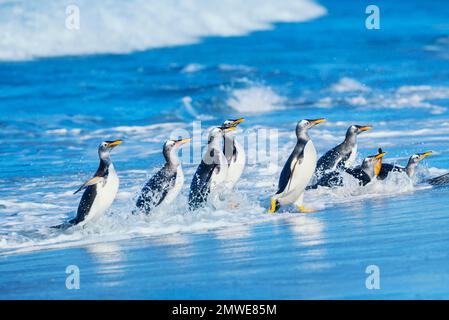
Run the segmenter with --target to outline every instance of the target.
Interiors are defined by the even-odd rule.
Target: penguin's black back
[[[352,176],[360,181],[363,186],[364,186],[370,182],[371,182],[371,177],[363,171],[361,167],[357,167],[353,169],[349,169],[345,170],[348,174],[352,175]]]
[[[428,183],[432,185],[437,186],[445,185],[449,184],[449,173],[438,177],[427,180]]]
[[[219,165],[214,163],[210,164],[207,164],[202,160],[193,177],[190,188],[188,204],[190,210],[195,210],[202,206],[207,200],[208,196],[210,192],[210,188],[211,178],[214,171]]]
[[[342,157],[336,168],[339,169],[339,168],[343,168],[345,163],[349,158],[351,153],[347,154],[342,154],[341,150],[340,150],[339,146],[338,146],[328,151],[321,157],[319,159],[317,162],[317,166],[316,171],[321,172],[332,169],[334,167],[335,163],[335,159]]]
[[[328,187],[330,188],[343,186],[344,182],[340,171],[331,171],[333,172],[328,172],[321,175],[317,182],[313,185],[305,189],[308,190],[313,189],[317,189],[319,186]],[[357,167],[353,169],[347,169],[344,171],[360,181],[361,185],[365,186],[367,184],[372,180],[360,167]]]
[[[144,213],[148,214],[156,207],[160,205],[167,195],[170,190],[175,186],[177,174],[177,170],[171,170],[166,166],[162,167],[155,175],[151,177],[143,188],[139,197],[136,203],[137,208],[139,208]]]
[[[331,187],[329,188],[341,186],[343,185],[343,178],[340,173],[341,172],[335,171],[332,172],[330,172],[322,174],[318,180],[315,184],[311,186],[306,188],[307,190],[311,189],[315,189],[319,186],[326,187]]]
[[[393,171],[398,172],[402,172],[406,169],[392,164],[383,163],[381,169],[381,170],[378,176],[378,179],[382,180],[386,179],[389,173]]]

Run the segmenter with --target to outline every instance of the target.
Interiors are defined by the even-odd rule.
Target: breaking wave
[[[235,36],[244,35],[252,31],[270,29],[275,22],[301,22],[316,18],[326,13],[326,9],[310,0],[270,0],[261,2],[256,0],[241,1],[237,0],[213,0],[209,1],[193,0],[188,1],[170,0],[166,1],[148,0],[117,1],[111,0],[97,1],[79,0],[75,1],[79,14],[79,28],[71,27],[73,11],[65,9],[74,2],[59,0],[46,0],[37,2],[22,0],[1,0],[0,5],[0,60],[26,60],[31,58],[107,53],[128,53],[134,51],[171,46],[192,44],[207,36]],[[66,22],[67,17],[71,23],[67,29]]]

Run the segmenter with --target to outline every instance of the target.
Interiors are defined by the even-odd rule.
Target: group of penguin
[[[383,163],[382,160],[386,153],[379,149],[377,154],[365,158],[360,166],[353,166],[357,156],[357,138],[360,133],[373,129],[369,126],[351,125],[348,129],[343,142],[327,152],[319,160],[313,142],[309,135],[309,129],[327,120],[321,119],[305,119],[298,122],[296,128],[296,144],[281,172],[276,194],[271,198],[269,212],[274,214],[282,206],[295,205],[301,213],[314,212],[303,205],[304,191],[321,187],[335,188],[344,185],[344,174],[348,174],[357,180],[362,187],[374,180],[384,180],[390,172],[404,172],[410,179],[414,177],[418,163],[432,153],[431,151],[412,155],[405,167]],[[194,211],[202,207],[214,197],[221,197],[228,191],[232,190],[244,171],[246,160],[245,150],[230,132],[234,131],[245,119],[226,120],[222,125],[210,130],[205,154],[192,179],[188,200],[189,211]],[[110,157],[111,150],[122,143],[122,140],[103,141],[98,148],[100,163],[95,175],[80,187],[74,194],[84,190],[75,218],[54,228],[65,229],[77,225],[83,225],[100,217],[110,208],[118,192],[119,180]],[[192,140],[191,139],[169,140],[163,145],[164,166],[151,177],[142,189],[136,203],[134,214],[149,214],[157,207],[169,204],[176,200],[184,183],[184,175],[178,155],[179,148]],[[426,181],[432,185],[449,184],[449,173]]]

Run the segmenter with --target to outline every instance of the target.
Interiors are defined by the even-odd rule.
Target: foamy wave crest
[[[286,99],[278,94],[270,87],[259,85],[255,85],[247,88],[233,90],[230,97],[227,101],[227,105],[240,113],[251,114],[270,112],[275,110],[284,109],[283,105]]]
[[[154,0],[137,0],[121,1],[109,0],[97,1],[79,0],[75,1],[55,0],[32,1],[20,0],[0,1],[0,60],[21,60],[42,57],[104,53],[126,53],[138,50],[195,43],[204,36],[234,36],[247,34],[251,31],[269,29],[276,22],[298,22],[310,20],[326,13],[326,9],[310,0],[269,0],[261,2],[256,0],[212,0],[208,1],[194,0],[187,1],[173,0],[162,1]],[[73,3],[79,8],[79,30],[66,28],[66,7]]]

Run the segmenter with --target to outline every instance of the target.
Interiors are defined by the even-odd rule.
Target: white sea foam
[[[57,135],[79,135],[82,131],[82,130],[77,128],[75,129],[71,129],[61,128],[59,129],[48,130],[46,131],[48,134]]]
[[[277,94],[271,87],[260,85],[251,85],[247,88],[239,89],[234,89],[231,93],[227,101],[227,105],[239,112],[245,114],[253,114],[270,112],[276,110],[284,109],[285,98]]]
[[[237,65],[223,64],[219,64],[218,67],[219,70],[224,71],[238,71],[251,72],[256,70],[257,69],[248,66],[242,65]]]
[[[366,86],[354,79],[348,78],[343,78],[330,87],[330,91],[336,94],[331,96],[327,95],[318,99],[316,105],[323,108],[330,108],[338,104],[344,104],[360,108],[373,109],[371,110],[382,109],[408,109],[412,108],[417,109],[427,110],[432,114],[442,114],[447,111],[447,108],[436,104],[435,101],[449,99],[449,87],[436,87],[429,85],[408,85],[381,91]],[[329,89],[323,90],[323,92],[328,93]]]
[[[193,73],[198,72],[204,69],[205,67],[204,65],[195,63],[192,63],[187,65],[180,71],[183,73]]]
[[[341,92],[351,92],[358,91],[363,92],[370,91],[370,88],[354,79],[346,77],[343,77],[336,83],[331,86],[331,91],[340,93]]]
[[[69,1],[46,0],[40,1],[12,0],[10,1],[0,1],[0,60],[20,60],[41,57],[103,53],[126,53],[138,50],[195,43],[205,36],[233,36],[244,35],[252,31],[268,29],[276,22],[301,22],[316,18],[326,13],[326,9],[311,0],[269,0],[261,2],[256,0],[213,0],[209,1],[193,0],[188,1],[172,0],[163,1],[153,0],[136,0],[124,1],[106,0],[98,1],[78,0],[74,2],[79,8],[80,16],[80,30],[70,30],[64,27],[66,20],[66,6],[73,3]]]

